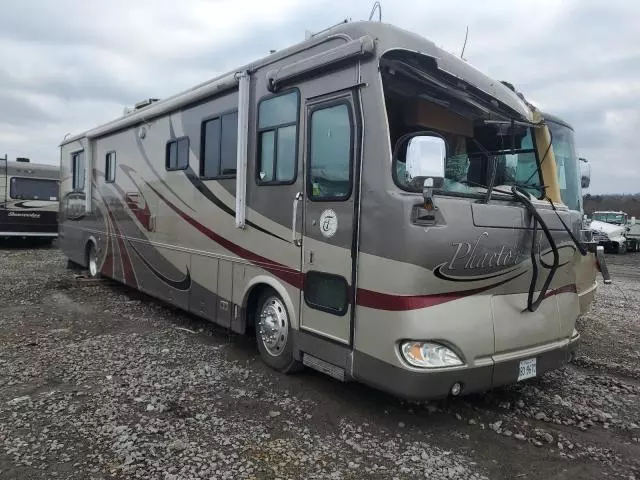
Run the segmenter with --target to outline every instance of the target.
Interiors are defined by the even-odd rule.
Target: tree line
[[[591,215],[594,211],[611,210],[626,212],[630,216],[634,216],[640,220],[640,193],[634,194],[606,194],[598,195],[586,194],[583,198],[584,211],[587,215]]]

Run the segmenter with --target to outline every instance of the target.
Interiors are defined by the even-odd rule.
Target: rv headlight
[[[457,354],[450,349],[442,345],[430,342],[406,341],[401,344],[401,351],[403,356],[408,363],[417,367],[428,368],[447,367],[463,365],[462,361]]]

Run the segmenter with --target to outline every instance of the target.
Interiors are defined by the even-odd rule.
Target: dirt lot
[[[297,479],[412,479],[420,478],[563,479],[640,478],[640,253],[610,258],[613,285],[601,285],[592,312],[578,323],[584,342],[575,364],[531,382],[471,397],[419,405],[406,404],[371,389],[353,384],[343,384],[309,370],[294,376],[279,376],[262,365],[251,340],[231,335],[116,284],[77,282],[61,253],[54,248],[21,249],[0,245],[0,479],[214,478]]]

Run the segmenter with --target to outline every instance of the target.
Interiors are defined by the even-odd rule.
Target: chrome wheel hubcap
[[[92,277],[96,276],[98,272],[97,259],[97,255],[94,248],[92,248],[90,252],[89,265],[89,270]]]
[[[267,352],[273,356],[279,356],[286,346],[288,334],[288,319],[285,307],[278,297],[270,297],[264,304],[260,312],[259,321],[259,334],[262,342]]]

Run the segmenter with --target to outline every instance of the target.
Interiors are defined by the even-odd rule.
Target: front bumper
[[[462,387],[460,395],[485,391],[495,387],[517,383],[520,360],[536,357],[536,370],[537,375],[563,367],[571,360],[580,342],[580,335],[574,330],[572,338],[560,346],[532,355],[526,354],[480,367],[453,369],[444,369],[436,371],[418,371],[390,364],[355,350],[353,361],[353,376],[356,380],[392,394],[393,395],[408,400],[425,400],[448,397],[454,383],[460,383]]]

